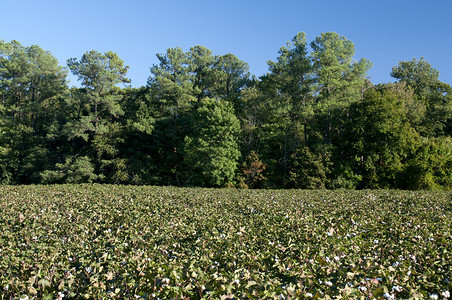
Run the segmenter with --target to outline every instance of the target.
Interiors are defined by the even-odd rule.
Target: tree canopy
[[[67,59],[67,67],[62,67],[51,53],[36,46],[22,46],[18,41],[0,42],[0,184],[61,183],[80,183],[85,182],[217,187],[231,186],[254,188],[357,188],[452,189],[452,89],[450,84],[439,81],[439,73],[424,58],[402,61],[390,71],[395,83],[372,84],[366,75],[373,63],[364,58],[357,59],[353,42],[334,32],[323,33],[309,42],[305,33],[300,32],[280,48],[275,61],[268,61],[268,73],[258,79],[250,73],[248,64],[231,53],[217,55],[204,46],[196,45],[185,51],[181,48],[171,48],[157,55],[158,63],[151,67],[146,87],[131,88],[127,76],[128,68],[115,52],[88,51],[80,57]],[[68,70],[79,79],[80,87],[69,87],[66,78]]]

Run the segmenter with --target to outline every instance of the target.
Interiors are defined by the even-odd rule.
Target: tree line
[[[151,66],[147,86],[136,88],[128,87],[127,68],[115,52],[88,51],[80,58],[67,59],[67,67],[62,67],[51,53],[36,46],[23,46],[18,41],[0,42],[0,180],[2,184],[100,183],[253,188],[347,188],[450,189],[452,185],[452,90],[450,85],[439,80],[439,73],[423,58],[400,62],[390,73],[396,82],[373,85],[366,75],[372,65],[367,59],[354,60],[354,43],[336,33],[327,31],[308,44],[305,33],[300,33],[279,50],[276,61],[268,61],[268,73],[258,78],[249,73],[249,65],[232,54],[216,55],[203,46],[195,46],[186,51],[180,48],[169,48],[165,53],[157,54],[158,64]],[[66,78],[69,70],[77,77],[82,87],[69,87]]]

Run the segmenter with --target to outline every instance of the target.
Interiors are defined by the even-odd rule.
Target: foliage
[[[42,133],[48,120],[50,110],[48,106],[52,105],[54,100],[66,90],[66,79],[67,71],[60,67],[56,58],[36,45],[25,47],[18,42],[14,41],[7,43],[0,41],[0,86],[2,98],[0,109],[3,118],[10,122],[12,126],[19,124],[25,125],[31,127],[35,133]]]
[[[367,83],[365,79],[366,73],[371,67],[371,62],[363,58],[357,62],[352,60],[355,50],[354,44],[350,41],[336,33],[332,32],[323,33],[311,43],[312,50],[313,66],[316,71],[316,83],[315,88],[318,95],[318,101],[316,102],[317,120],[320,131],[326,144],[331,144],[339,133],[344,114],[349,105],[362,99],[362,95]]]
[[[90,183],[95,180],[96,180],[98,176],[94,174],[94,167],[90,160],[86,155],[82,157],[67,157],[64,164],[58,163],[56,166],[57,170],[53,171],[47,170],[41,173],[43,183],[82,183],[86,182]]]
[[[400,96],[390,88],[381,85],[367,91],[364,96],[364,100],[352,106],[350,112],[351,117],[346,132],[346,139],[350,148],[345,153],[350,156],[355,167],[354,172],[362,176],[362,185],[366,188],[386,188],[398,186],[398,181],[402,175],[407,161],[418,145],[418,135],[411,127],[407,115],[407,107]]]
[[[451,192],[353,191],[248,190],[99,185],[54,185],[50,186],[1,186],[0,191],[0,290],[3,298],[95,298],[225,299],[232,298],[269,299],[338,298],[357,299],[374,298],[425,299],[436,295],[440,298],[452,290]]]
[[[406,187],[412,189],[423,189],[427,190],[444,189],[452,190],[452,141],[450,137],[446,138],[427,138],[422,140],[422,142],[412,160],[408,162],[408,166],[406,172]]]
[[[261,181],[268,179],[264,176],[264,172],[267,166],[260,160],[259,156],[256,152],[252,151],[251,152],[241,166],[241,171],[243,174],[242,176],[238,176],[239,182],[239,187],[244,188],[257,188]]]
[[[233,181],[237,167],[237,162],[239,158],[240,154],[238,147],[237,138],[239,131],[239,122],[234,113],[232,105],[227,102],[222,102],[217,100],[206,98],[200,102],[200,106],[193,118],[193,133],[185,138],[185,163],[188,169],[189,174],[187,179],[189,184],[194,184],[200,186],[224,186]]]
[[[329,160],[321,155],[316,155],[311,152],[308,147],[300,147],[293,153],[291,158],[292,162],[292,166],[290,170],[290,177],[288,187],[294,188],[315,189],[322,189],[326,187],[325,183],[327,182],[327,176],[329,172]]]
[[[3,172],[0,178],[3,184],[34,183],[39,183],[39,171],[46,165],[48,152],[44,138],[34,135],[31,127],[20,124],[13,127],[6,127],[0,135],[0,143],[2,151],[0,153],[1,168]]]
[[[103,118],[112,116],[117,117],[124,113],[118,102],[122,98],[121,95],[115,95],[114,90],[116,84],[121,83],[127,83],[131,81],[125,77],[127,72],[128,68],[123,66],[124,62],[114,52],[109,52],[102,54],[96,51],[89,51],[83,55],[80,61],[74,58],[68,59],[68,66],[72,73],[77,76],[86,90],[85,98],[87,103],[87,109],[83,114],[78,116],[77,122],[85,124],[82,128],[79,134],[83,134],[88,131],[96,134],[103,131],[101,122]]]
[[[177,46],[157,55],[158,63],[151,67],[147,86],[135,88],[128,87],[127,67],[117,54],[111,51],[103,53],[94,50],[84,53],[81,57],[67,60],[67,68],[61,67],[51,53],[36,46],[22,46],[18,41],[0,42],[0,184],[81,183],[139,184],[212,187],[229,186],[256,188],[358,189],[367,188],[421,189],[451,189],[450,178],[449,139],[452,132],[452,91],[450,85],[439,80],[439,73],[424,59],[400,62],[390,73],[398,83],[374,85],[366,78],[372,63],[364,58],[356,59],[354,43],[335,32],[322,33],[309,43],[305,33],[299,32],[279,50],[276,60],[268,62],[268,73],[258,79],[249,73],[249,65],[231,53],[217,55],[204,46],[196,45],[185,51]],[[68,68],[78,79],[82,86],[69,88],[66,78]]]
[[[263,141],[270,146],[266,152],[267,157],[276,160],[276,163],[269,164],[272,178],[283,185],[287,184],[291,165],[290,158],[299,146],[308,144],[308,127],[313,117],[313,107],[312,86],[313,80],[311,60],[308,55],[306,37],[304,33],[298,33],[287,46],[281,48],[276,62],[268,61],[270,73],[262,77],[260,86],[265,96],[265,102],[267,111],[263,134]]]
[[[80,60],[72,58],[68,60],[68,67],[78,78],[84,87],[72,90],[72,96],[67,103],[67,108],[71,112],[61,125],[60,136],[70,143],[69,150],[61,154],[60,161],[56,163],[54,167],[42,172],[43,182],[63,181],[68,183],[89,182],[93,180],[106,181],[117,183],[127,181],[126,166],[125,161],[119,157],[119,145],[125,141],[122,135],[123,127],[121,123],[112,121],[124,114],[120,102],[124,95],[115,84],[131,82],[125,77],[128,67],[123,66],[124,62],[112,51],[102,54],[96,51],[89,51],[84,54]]]
[[[39,172],[48,166],[48,160],[51,156],[50,143],[47,138],[47,134],[59,116],[58,112],[67,89],[66,82],[67,71],[58,65],[58,61],[48,52],[35,45],[26,47],[15,41],[8,43],[0,41],[0,146],[0,182],[11,184],[23,183],[27,184],[40,182]]]
[[[418,129],[420,133],[426,136],[438,136],[446,134],[450,135],[450,121],[452,117],[452,89],[450,85],[439,80],[439,72],[435,69],[422,57],[419,61],[415,58],[411,61],[402,61],[392,69],[391,76],[413,88],[414,92],[417,97],[417,101],[424,105],[426,109],[425,115]]]

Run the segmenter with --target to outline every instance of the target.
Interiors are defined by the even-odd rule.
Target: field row
[[[0,299],[19,297],[58,299],[75,297],[98,298],[102,297],[179,299],[190,298],[252,299],[339,298],[353,299],[362,298],[448,298],[452,289],[452,194],[444,192],[262,190],[203,189],[102,185],[62,185],[58,186],[0,186],[0,286]]]

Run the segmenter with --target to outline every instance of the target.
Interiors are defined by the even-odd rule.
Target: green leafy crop
[[[0,188],[0,299],[20,298],[53,299],[82,298],[211,299],[321,299],[340,298],[344,299],[447,298],[452,288],[452,205],[451,192],[357,191],[248,190],[99,185],[62,185],[58,186],[4,186]]]

